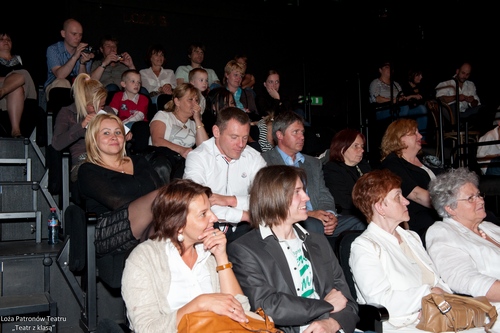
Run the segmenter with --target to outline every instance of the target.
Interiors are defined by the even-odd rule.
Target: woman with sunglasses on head
[[[433,205],[443,220],[435,222],[428,230],[426,236],[427,249],[438,271],[454,292],[476,296],[485,296],[492,302],[500,302],[500,242],[500,227],[494,223],[488,222],[483,195],[478,190],[478,176],[474,173],[465,168],[458,168],[439,175],[429,183],[429,190]]]

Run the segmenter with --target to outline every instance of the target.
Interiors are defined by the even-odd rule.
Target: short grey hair
[[[450,216],[445,209],[446,205],[453,209],[457,208],[457,198],[461,187],[469,183],[471,183],[477,187],[479,186],[479,178],[477,174],[463,167],[455,169],[451,169],[444,173],[437,175],[436,178],[430,181],[428,189],[433,206],[441,217],[446,218]]]

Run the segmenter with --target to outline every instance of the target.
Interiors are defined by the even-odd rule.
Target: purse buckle
[[[445,300],[444,300],[439,304],[437,306],[438,308],[442,314],[446,314],[448,312],[452,309],[451,305]]]

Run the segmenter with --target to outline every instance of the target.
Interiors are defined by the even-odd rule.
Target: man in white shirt
[[[188,57],[190,60],[190,65],[186,65],[180,66],[176,69],[175,74],[177,86],[178,85],[189,82],[189,72],[194,68],[204,68],[208,74],[209,88],[212,89],[216,87],[221,85],[220,81],[217,75],[213,69],[205,68],[201,66],[204,60],[205,46],[201,44],[191,44],[188,50]]]
[[[456,114],[456,107],[457,95],[456,91],[457,85],[459,90],[458,93],[460,119],[469,122],[467,123],[483,133],[485,117],[489,116],[487,114],[483,114],[479,120],[478,113],[486,113],[477,93],[475,84],[468,79],[471,73],[471,64],[465,61],[460,67],[456,69],[456,72],[452,79],[439,83],[436,87],[436,97],[451,107],[452,111]],[[444,116],[449,122],[450,120],[445,112]],[[492,122],[488,121],[486,122],[489,124]]]
[[[210,198],[211,208],[219,220],[219,228],[227,234],[228,243],[250,230],[249,219],[249,189],[256,173],[267,164],[259,152],[247,145],[250,129],[250,119],[245,112],[235,107],[229,107],[219,111],[216,122],[213,128],[213,137],[205,141],[187,155],[184,174],[183,178],[190,179],[200,184],[210,187],[213,193]]]
[[[482,165],[486,165],[481,168],[484,175],[500,175],[500,143],[495,144],[478,146],[477,153],[477,160]],[[479,138],[479,142],[497,141],[500,140],[500,112],[497,112],[495,116],[495,120],[493,124],[497,126],[496,127],[487,132]],[[489,166],[488,163],[494,163],[494,165]]]

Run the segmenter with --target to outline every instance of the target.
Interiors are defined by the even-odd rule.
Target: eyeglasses
[[[484,193],[477,193],[473,195],[472,195],[467,198],[463,199],[458,199],[455,201],[468,201],[470,203],[475,203],[479,198],[484,199]]]

